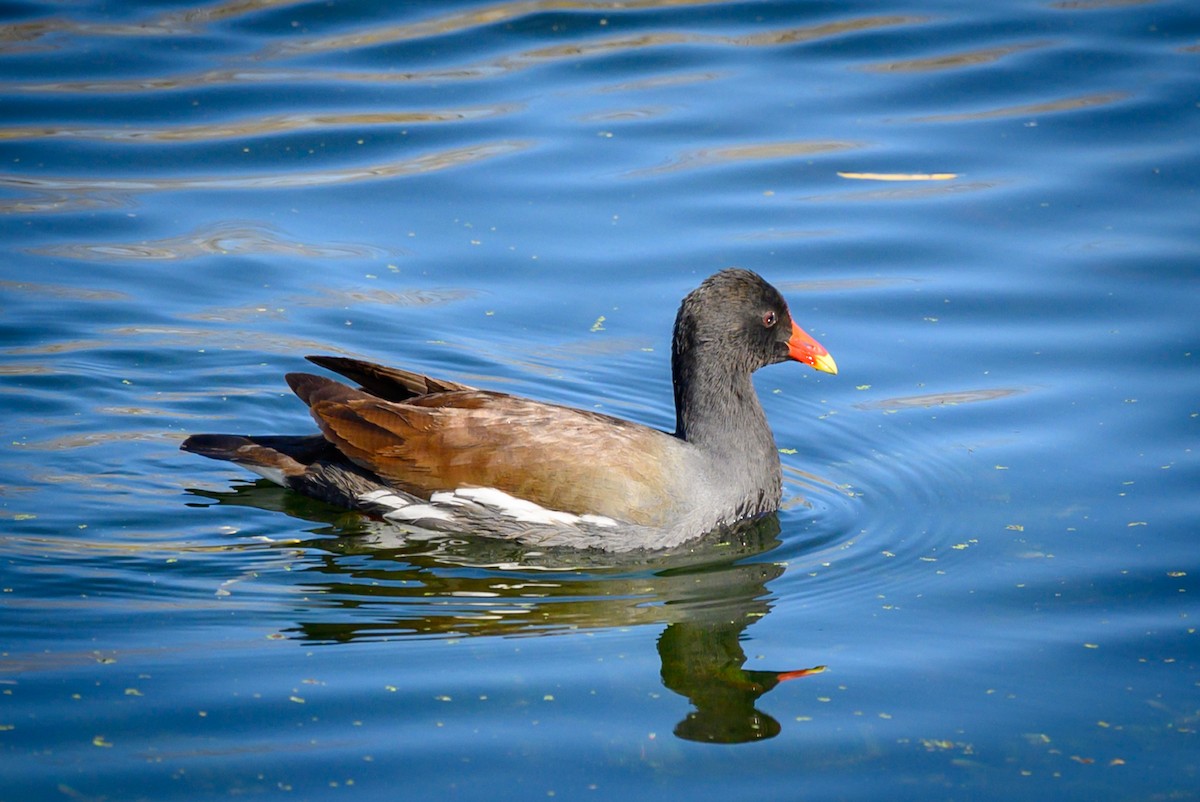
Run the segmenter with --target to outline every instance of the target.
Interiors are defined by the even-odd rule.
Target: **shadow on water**
[[[673,729],[681,739],[713,743],[741,743],[772,738],[781,732],[780,722],[755,707],[758,699],[784,681],[822,672],[825,666],[783,671],[748,670],[741,641],[746,628],[771,612],[768,584],[783,574],[785,566],[766,557],[780,545],[780,524],[775,515],[717,532],[674,550],[615,555],[597,551],[541,549],[483,538],[411,540],[395,529],[287,492],[264,481],[223,492],[190,489],[190,493],[222,504],[254,507],[328,525],[308,541],[288,541],[288,547],[301,546],[315,560],[299,571],[300,582],[326,604],[321,620],[301,620],[287,634],[310,643],[331,644],[394,637],[530,636],[581,630],[646,625],[666,625],[657,642],[663,685],[689,700],[695,709]]]

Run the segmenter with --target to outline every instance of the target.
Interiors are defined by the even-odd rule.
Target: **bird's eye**
[[[776,325],[778,319],[777,312],[771,310],[764,313],[762,320],[764,327],[771,328]]]

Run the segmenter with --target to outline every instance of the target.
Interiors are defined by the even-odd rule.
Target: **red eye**
[[[764,327],[770,328],[776,325],[778,318],[777,313],[772,310],[764,313],[762,320]]]

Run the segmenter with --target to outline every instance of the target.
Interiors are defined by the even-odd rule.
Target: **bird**
[[[307,360],[356,383],[358,387],[304,371],[285,375],[290,388],[308,407],[320,433],[299,436],[194,434],[181,443],[184,451],[234,463],[291,490],[383,520],[412,533],[466,535],[501,538],[532,546],[625,552],[674,548],[718,529],[776,512],[782,497],[782,473],[778,449],[750,377],[758,369],[790,359],[834,375],[838,365],[823,346],[794,322],[782,294],[756,272],[730,267],[711,275],[682,300],[675,319],[671,353],[676,425],[672,433],[594,411],[539,401],[348,357],[308,356]]]

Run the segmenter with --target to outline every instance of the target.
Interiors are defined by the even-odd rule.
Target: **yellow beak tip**
[[[833,357],[828,354],[824,354],[814,357],[813,367],[819,371],[835,375],[839,372]]]

